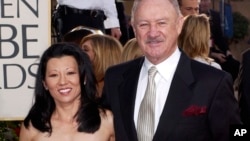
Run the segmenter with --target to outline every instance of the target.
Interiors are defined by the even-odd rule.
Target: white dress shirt
[[[169,90],[173,77],[174,74],[177,67],[178,62],[180,58],[180,50],[177,48],[174,53],[170,56],[164,61],[156,66],[158,72],[155,77],[156,88],[156,92],[155,119],[155,125],[154,130],[155,132],[158,125],[159,121],[159,120],[165,104],[168,94]],[[143,65],[141,69],[138,83],[137,92],[135,101],[134,116],[134,120],[136,128],[137,128],[137,122],[139,110],[140,105],[144,96],[146,90],[148,75],[148,69],[153,65],[146,57]]]
[[[108,18],[104,21],[104,25],[106,29],[111,28],[120,27],[119,25],[119,21],[117,12],[115,2],[115,0],[57,0],[57,3],[60,5],[65,5],[72,8],[82,9],[89,10],[95,9],[98,10],[103,10],[105,15]]]

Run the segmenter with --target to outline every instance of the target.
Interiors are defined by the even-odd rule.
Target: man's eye
[[[167,26],[168,23],[165,21],[161,21],[157,23],[158,25],[158,26],[162,27]]]
[[[164,25],[168,23],[165,22],[159,22],[159,25]]]
[[[143,24],[139,24],[139,27],[145,27],[149,24],[144,23]]]

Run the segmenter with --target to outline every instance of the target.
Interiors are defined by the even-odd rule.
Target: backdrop
[[[50,45],[51,37],[51,31],[50,27],[51,19],[51,8],[50,1],[44,0],[17,0],[13,1],[5,0],[1,0],[0,3],[0,120],[21,120],[25,117],[29,110],[31,106],[33,97],[34,85],[38,63],[41,55],[46,48]]]

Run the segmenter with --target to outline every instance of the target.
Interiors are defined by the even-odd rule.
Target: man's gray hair
[[[140,2],[145,1],[143,0],[134,0],[134,1],[131,13],[131,23],[133,24],[134,23],[134,19],[135,13],[137,9]],[[175,9],[175,10],[178,15],[182,15],[181,14],[178,2],[177,0],[165,0],[168,1],[172,4]]]
[[[182,4],[183,0],[177,0],[180,7],[181,5],[182,7]],[[200,2],[200,0],[196,0],[198,1],[199,4]]]

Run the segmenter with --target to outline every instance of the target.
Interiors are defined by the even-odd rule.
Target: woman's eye
[[[66,73],[69,75],[77,74],[76,73],[75,71],[71,71],[71,72]]]
[[[58,75],[56,74],[49,74],[49,77],[56,77]]]

